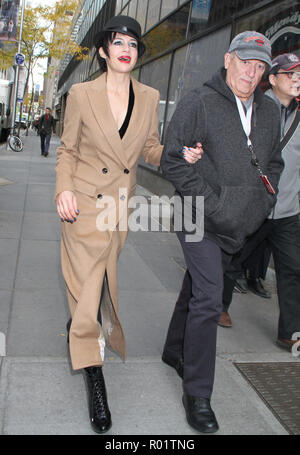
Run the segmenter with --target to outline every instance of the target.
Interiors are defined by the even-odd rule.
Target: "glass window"
[[[161,4],[161,0],[151,0],[150,2],[149,0],[148,8],[147,19],[146,30],[148,30],[154,26],[159,20],[160,8]]]
[[[133,18],[135,19],[136,17],[137,4],[137,0],[131,0],[130,4],[129,5],[129,11],[128,15]]]
[[[178,7],[178,0],[162,0],[161,13],[161,19],[162,19]]]
[[[184,75],[185,77],[186,64],[185,64],[188,46],[186,46],[177,50],[174,56],[172,67],[172,72],[170,84],[168,102],[167,109],[166,126],[165,124],[164,134],[173,115],[177,105],[183,87]]]
[[[246,30],[255,30],[266,35],[271,40],[273,56],[283,53],[293,52],[300,57],[300,31],[299,0],[283,0],[275,5],[264,8],[246,17],[241,19],[236,22],[235,31],[234,35]]]
[[[166,50],[171,48],[185,40],[186,36],[186,29],[188,20],[189,12],[189,5],[185,5],[179,10],[174,14],[170,16],[163,22],[158,26],[147,34],[144,39],[146,47],[146,51],[143,57],[144,62],[148,58],[152,57]]]
[[[144,33],[145,29],[145,25],[147,10],[148,0],[138,0],[138,4],[136,20],[138,21],[140,25],[142,30],[142,34]]]
[[[183,93],[198,87],[208,80],[216,70],[224,65],[224,55],[228,50],[230,42],[231,26],[227,26],[211,34],[207,35],[196,41],[192,42],[187,56],[186,63],[188,70],[184,79]]]
[[[192,5],[191,20],[190,25],[189,36],[192,36],[211,26],[232,18],[235,14],[240,13],[244,9],[254,6],[262,0],[230,0],[232,1],[224,0],[193,0]]]
[[[138,69],[134,69],[131,73],[132,76],[137,80],[139,80],[140,68],[136,68]]]
[[[224,56],[229,47],[231,31],[231,25],[191,43],[187,46],[176,51],[174,58],[169,94],[169,98],[166,125],[167,126],[174,112],[180,98],[193,89],[199,87],[205,82],[210,79],[213,74],[224,64]]]
[[[126,15],[124,16],[128,15],[128,12],[129,6],[128,3],[124,9],[123,8],[122,15]]]
[[[163,128],[164,124],[164,117],[166,105],[169,76],[171,58],[171,54],[170,54],[146,65],[142,67],[140,75],[140,81],[145,84],[157,89],[160,93],[159,116],[159,129],[160,137],[162,137]]]
[[[207,27],[209,19],[210,14],[210,10],[212,6],[213,0],[193,0],[192,7],[191,17],[190,22],[190,32],[189,30],[190,35],[194,35],[194,34],[199,32]]]
[[[116,1],[116,5],[115,12],[117,16],[120,12],[122,7],[122,0],[118,0]]]

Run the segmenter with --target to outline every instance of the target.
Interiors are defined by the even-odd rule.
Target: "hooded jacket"
[[[292,136],[282,151],[282,156],[285,166],[279,181],[277,201],[270,218],[277,219],[293,216],[299,214],[300,210],[299,204],[300,180],[300,125],[299,123]],[[281,131],[281,140],[287,134],[295,118],[297,111],[297,103],[295,100],[295,107]],[[280,113],[282,104],[271,88],[265,94],[274,100]]]
[[[181,197],[192,196],[194,215],[196,208],[195,196],[204,196],[204,236],[213,240],[227,253],[232,254],[241,249],[247,237],[254,233],[268,216],[276,201],[276,196],[269,193],[261,179],[257,168],[251,164],[251,154],[247,145],[247,139],[240,118],[234,94],[226,82],[226,71],[224,68],[219,71],[201,88],[192,91],[180,101],[167,130],[161,163],[163,173],[173,184],[176,191]],[[261,169],[266,174],[277,194],[279,177],[283,167],[279,146],[280,138],[280,116],[274,101],[266,97],[258,87],[254,93],[252,121],[250,138]],[[186,164],[181,151],[185,143],[195,146],[197,141],[202,142],[204,153],[202,159],[193,165]]]

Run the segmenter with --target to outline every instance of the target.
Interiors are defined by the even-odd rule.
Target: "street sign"
[[[25,55],[21,53],[17,53],[15,56],[15,64],[19,66],[22,66],[24,64],[25,60]]]

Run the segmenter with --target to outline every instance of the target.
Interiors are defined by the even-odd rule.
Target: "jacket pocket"
[[[206,217],[206,225],[209,231],[219,234],[224,234],[234,238],[238,238],[242,239],[256,231],[262,222],[267,218],[276,199],[268,193],[264,187],[259,188],[255,187],[227,186],[221,188],[220,202],[222,203],[218,205],[218,209],[210,216]]]

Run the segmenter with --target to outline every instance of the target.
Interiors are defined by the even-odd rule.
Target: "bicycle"
[[[10,131],[11,131],[8,138],[8,144],[11,149],[15,152],[21,152],[23,149],[23,143],[19,136],[16,132],[16,126],[12,127],[11,126]]]

